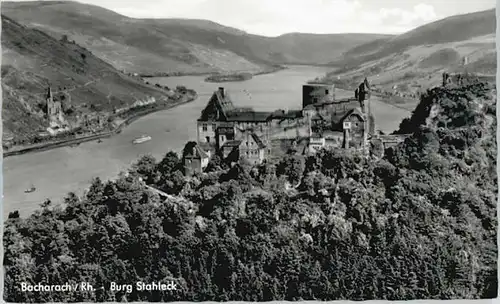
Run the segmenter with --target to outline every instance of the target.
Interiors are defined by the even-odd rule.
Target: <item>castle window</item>
[[[206,138],[206,142],[209,143],[210,141],[210,137],[207,136]]]
[[[212,131],[215,131],[216,129],[216,124],[212,124]]]
[[[311,100],[313,100],[313,103],[317,103],[318,102],[318,98],[316,97],[315,97]]]
[[[325,94],[329,94],[329,90],[327,88],[325,91]]]
[[[203,124],[202,126],[202,130],[205,131],[207,131],[207,124]]]

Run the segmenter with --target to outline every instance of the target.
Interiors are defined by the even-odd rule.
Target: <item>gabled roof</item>
[[[266,146],[262,141],[260,137],[256,134],[255,133],[251,133],[251,135],[252,139],[256,142],[259,148],[262,149],[266,147]]]
[[[332,115],[332,122],[335,124],[341,123],[348,117],[353,114],[357,114],[358,115],[363,119],[364,119],[363,113],[357,108],[353,108],[355,109],[350,109],[346,111],[338,112]]]
[[[218,102],[221,106],[223,111],[227,113],[232,111],[236,108],[235,107],[228,93],[229,92],[224,92],[224,95],[222,95],[221,91],[215,91],[214,93],[216,96]]]
[[[349,116],[354,115],[356,115],[360,116],[364,121],[364,113],[358,108],[354,108],[356,109],[352,109],[343,117],[342,121],[349,117]]]
[[[222,116],[227,117],[229,113],[235,110],[235,107],[230,97],[227,92],[224,93],[224,97],[220,91],[215,91],[212,95],[206,106],[202,111],[201,116],[198,120],[207,120],[207,116],[214,110],[218,110]]]

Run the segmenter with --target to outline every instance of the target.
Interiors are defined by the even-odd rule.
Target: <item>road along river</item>
[[[89,185],[92,177],[99,177],[103,180],[113,178],[121,171],[125,170],[142,155],[149,153],[159,159],[170,150],[180,151],[186,142],[196,138],[196,121],[211,94],[220,86],[225,86],[236,105],[251,106],[256,110],[301,109],[302,87],[307,81],[323,75],[328,70],[320,67],[295,66],[275,73],[256,76],[245,82],[209,83],[204,81],[205,76],[193,76],[154,78],[147,80],[171,87],[182,85],[195,90],[198,94],[198,99],[192,102],[142,117],[126,128],[119,134],[105,140],[101,143],[93,142],[83,143],[76,147],[65,147],[6,158],[3,163],[3,210],[5,219],[10,211],[19,210],[23,217],[36,209],[47,198],[58,204],[68,192],[82,193]],[[409,116],[409,112],[382,102],[374,98],[372,102],[372,109],[378,129],[388,132],[396,129],[403,118]],[[144,134],[151,136],[153,140],[137,145],[132,144],[133,139]],[[35,185],[37,191],[30,193],[23,193],[31,184]],[[351,92],[337,90],[337,95],[342,96],[352,95]]]

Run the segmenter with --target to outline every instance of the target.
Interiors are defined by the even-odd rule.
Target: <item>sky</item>
[[[276,36],[286,33],[294,32],[309,33],[370,33],[397,34],[405,32],[424,24],[450,16],[494,8],[497,0],[423,0],[356,0],[80,0],[79,2],[97,5],[127,16],[137,18],[174,18],[207,19],[228,26],[237,28],[253,34],[268,36]]]

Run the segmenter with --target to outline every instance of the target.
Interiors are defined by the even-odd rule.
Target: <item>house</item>
[[[361,149],[365,146],[366,139],[368,130],[366,122],[365,115],[358,109],[351,109],[341,117],[338,121],[335,118],[333,121],[333,131],[344,131],[344,148],[349,148],[349,147]]]
[[[248,132],[244,132],[240,143],[238,147],[239,156],[245,158],[253,164],[258,164],[262,163],[265,158],[265,150],[266,146],[260,137],[255,133],[250,131]]]
[[[196,173],[202,173],[207,166],[209,162],[211,154],[210,151],[204,151],[198,143],[194,143],[191,147],[187,147],[183,153],[184,175],[189,177],[194,175]]]
[[[266,145],[258,135],[250,130],[242,132],[238,140],[234,140],[226,141],[223,145],[220,150],[221,156],[225,159],[231,162],[237,162],[241,158],[248,160],[252,164],[258,164],[262,163],[265,158],[266,160]]]
[[[271,112],[263,112],[255,111],[250,108],[235,107],[228,93],[221,86],[211,97],[206,106],[202,111],[201,115],[197,122],[197,138],[199,142],[217,143],[218,149],[224,144],[225,140],[235,140],[230,134],[235,132],[227,130],[236,128],[244,130],[251,129],[255,132],[260,133],[266,140],[269,136],[269,130],[271,126]]]

